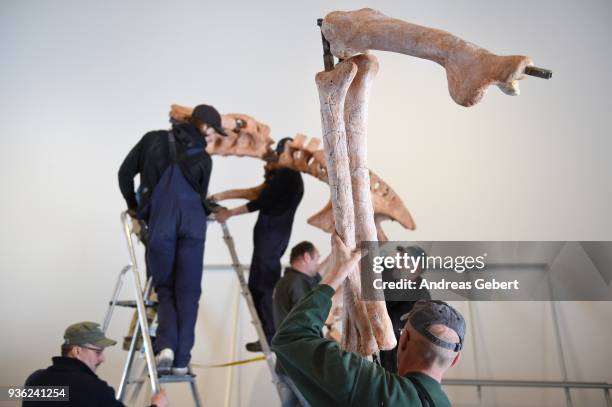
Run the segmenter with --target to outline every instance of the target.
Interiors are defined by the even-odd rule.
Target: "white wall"
[[[166,127],[169,104],[212,103],[223,112],[245,112],[270,125],[275,140],[299,132],[320,137],[320,116],[313,75],[322,68],[320,35],[314,21],[331,10],[371,6],[395,17],[449,31],[500,54],[524,54],[555,73],[551,81],[529,78],[521,83],[522,95],[513,99],[492,88],[482,103],[468,110],[453,103],[447,93],[444,70],[433,63],[399,55],[377,53],[381,66],[371,101],[369,165],[399,193],[416,220],[418,229],[409,233],[397,225],[387,225],[388,235],[396,240],[612,240],[609,117],[612,82],[609,78],[612,4],[604,0],[585,2],[570,1],[504,2],[498,0],[385,2],[336,1],[282,2],[140,2],[10,1],[0,2],[0,138],[0,184],[2,188],[0,219],[0,289],[1,307],[0,385],[17,384],[57,352],[65,325],[83,319],[101,320],[117,273],[127,259],[117,217],[125,205],[117,188],[116,171],[126,153],[147,130]],[[477,372],[469,349],[453,377],[559,379],[559,369],[545,304],[478,304],[488,344]],[[571,380],[612,381],[607,343],[612,333],[610,304],[564,303],[561,307]],[[194,361],[205,363],[228,361],[231,324],[226,320],[234,290],[231,272],[206,271]],[[216,157],[210,191],[257,184],[262,178],[261,161]],[[274,398],[263,364],[241,368],[233,399],[241,405],[271,405]],[[325,185],[306,178],[306,195],[297,215],[292,244],[307,238],[324,248],[328,237],[304,222],[328,200]],[[521,395],[536,395],[523,405],[556,405],[563,402],[559,392],[485,389],[486,405],[518,405]],[[209,406],[222,404],[225,371],[218,370],[200,375],[200,389]],[[230,220],[242,260],[249,262],[254,214]],[[205,263],[229,262],[216,225],[208,235]],[[114,384],[118,381],[123,352],[113,348],[100,374]],[[449,389],[458,404],[471,405],[476,401],[473,389]],[[255,338],[243,309],[241,316],[240,344]],[[115,320],[109,334],[119,339],[125,332],[128,315]],[[183,405],[184,390],[172,389],[173,405]],[[500,323],[500,316],[513,316],[511,326]],[[582,405],[598,405],[604,399],[598,396]]]

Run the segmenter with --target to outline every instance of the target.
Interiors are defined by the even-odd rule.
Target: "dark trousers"
[[[168,168],[162,176],[151,197],[149,224],[149,241],[147,253],[148,266],[158,298],[158,325],[155,344],[156,353],[167,347],[175,352],[174,367],[187,367],[191,357],[191,352],[195,339],[195,327],[201,291],[204,246],[206,229],[206,218],[200,197],[191,187],[175,164]]]
[[[280,260],[287,248],[289,242],[295,210],[294,209],[280,215],[268,215],[260,213],[254,229],[254,248],[250,268],[248,284],[260,320],[269,344],[275,332],[272,307],[272,292],[281,275],[281,264]]]
[[[389,301],[386,303],[388,314],[392,323],[395,336],[399,346],[399,339],[401,334],[401,330],[403,329],[405,322],[399,320],[401,316],[409,312],[413,307],[415,303],[414,301],[408,301],[402,302],[398,301],[394,302]],[[397,353],[398,345],[392,349],[387,351],[380,351],[379,355],[380,363],[385,369],[392,373],[397,373]]]

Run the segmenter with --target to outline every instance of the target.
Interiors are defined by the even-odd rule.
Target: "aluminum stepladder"
[[[271,351],[260,320],[255,307],[251,293],[244,275],[244,270],[238,258],[233,238],[226,223],[220,223],[223,235],[223,239],[228,248],[232,262],[232,266],[237,276],[240,285],[241,293],[245,299],[254,326],[264,354],[272,377],[272,381],[275,386],[280,398],[281,394],[280,383],[275,370],[275,359],[274,355]]]
[[[152,392],[157,393],[160,389],[160,384],[167,383],[178,383],[185,382],[189,383],[195,406],[200,407],[202,405],[196,385],[195,376],[191,373],[183,376],[169,375],[158,376],[156,364],[150,335],[147,309],[156,305],[151,299],[152,289],[152,278],[148,278],[143,291],[132,238],[133,231],[130,223],[132,218],[124,211],[121,215],[121,219],[130,257],[130,263],[123,268],[118,276],[114,291],[101,329],[106,332],[116,306],[136,308],[138,323],[135,327],[121,379],[117,392],[117,399],[125,403],[128,385],[134,385],[130,399],[132,403],[136,401],[144,383],[147,381],[146,376],[148,375]],[[131,274],[133,278],[135,300],[122,301],[118,299],[126,274]],[[135,376],[133,370],[137,353],[144,357],[145,364]],[[139,351],[136,346],[142,338],[142,346]]]

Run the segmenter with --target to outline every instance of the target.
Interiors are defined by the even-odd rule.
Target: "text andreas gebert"
[[[424,277],[419,280],[415,279],[417,270],[433,272],[454,272],[459,274],[469,271],[485,272],[486,266],[485,261],[486,253],[480,256],[429,256],[422,254],[418,256],[412,256],[407,253],[397,253],[393,256],[372,256],[371,270],[378,276],[372,282],[374,289],[381,290],[470,290],[474,289],[481,290],[519,290],[519,280],[502,281],[491,278],[477,278],[473,281],[452,281],[442,278],[437,281],[433,281]],[[382,272],[386,270],[399,272],[401,276],[403,272],[408,272],[413,276],[383,281]]]

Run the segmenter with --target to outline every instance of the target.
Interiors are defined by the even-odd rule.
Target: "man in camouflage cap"
[[[95,372],[98,366],[104,362],[105,358],[103,353],[105,348],[116,344],[116,341],[106,337],[99,324],[94,322],[85,321],[70,325],[64,332],[64,342],[61,346],[61,356],[51,358],[53,363],[49,368],[39,370],[31,374],[26,381],[25,386],[69,386],[69,402],[60,402],[62,406],[124,406],[121,402],[116,399],[114,389],[98,377]],[[153,406],[161,407],[168,405],[168,400],[163,390],[153,396],[151,402]],[[36,402],[24,402],[22,406],[34,406]],[[44,404],[50,406],[55,404],[47,402]]]
[[[70,325],[65,331],[64,336],[64,342],[62,345],[62,356],[69,356],[82,362],[95,372],[98,366],[105,361],[103,352],[105,348],[117,344],[114,340],[107,338],[100,328],[99,323],[85,321]]]

